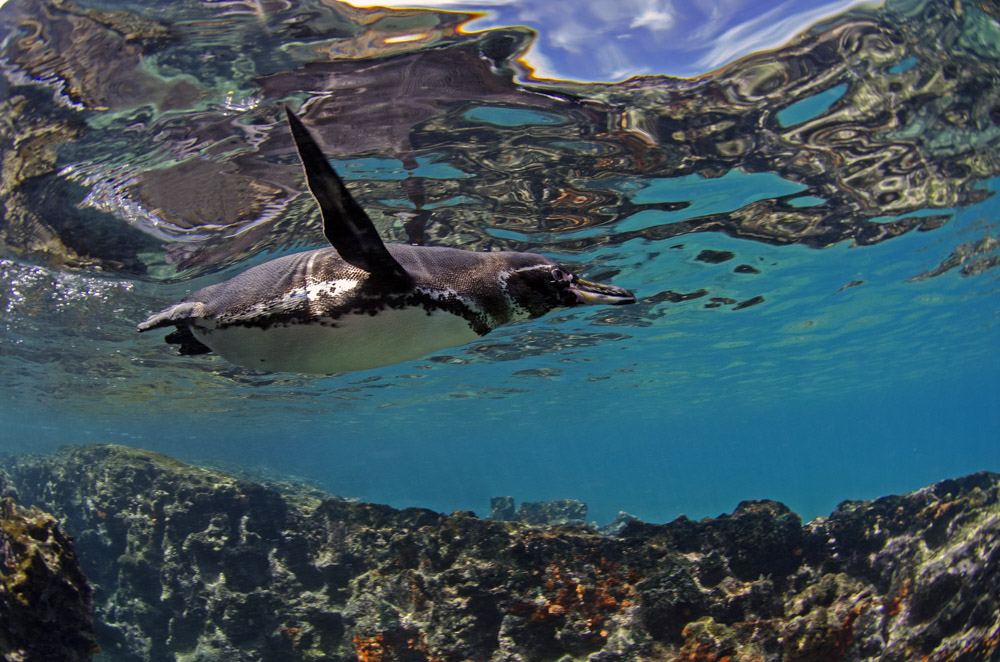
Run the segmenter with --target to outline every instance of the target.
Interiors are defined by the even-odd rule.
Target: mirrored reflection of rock
[[[940,275],[958,267],[961,275],[966,276],[977,275],[1000,265],[1000,255],[995,254],[1000,250],[1000,240],[991,236],[987,236],[981,239],[964,243],[958,246],[938,267],[921,273],[909,279],[911,281],[919,281]]]
[[[1000,173],[997,55],[975,36],[989,18],[978,2],[889,3],[878,10],[856,10],[811,29],[777,53],[753,54],[696,80],[642,77],[615,85],[518,81],[531,33],[518,27],[467,33],[460,28],[469,15],[427,10],[359,9],[313,2],[261,3],[256,10],[234,6],[221,25],[207,6],[188,5],[173,23],[166,12],[151,19],[143,8],[96,11],[66,1],[11,0],[0,11],[10,36],[1,55],[10,99],[31,99],[30,126],[8,132],[2,238],[8,250],[40,262],[173,279],[220,269],[258,254],[321,243],[317,220],[307,200],[279,112],[283,102],[301,107],[332,157],[341,161],[353,189],[392,240],[459,245],[472,249],[529,248],[574,253],[639,237],[656,242],[694,232],[717,232],[758,242],[826,247],[846,240],[862,246],[946,224],[952,210],[993,194],[975,183]],[[65,217],[57,223],[37,214],[47,197]],[[9,102],[1,112],[16,129],[23,107]],[[711,191],[723,179],[730,199],[715,200]],[[941,210],[937,216],[905,216],[917,210]]]

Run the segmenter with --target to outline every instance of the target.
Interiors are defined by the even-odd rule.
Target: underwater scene
[[[80,599],[95,605],[94,634],[75,641],[79,658],[48,652],[15,659],[202,660],[1000,660],[998,515],[1000,427],[1000,5],[990,0],[787,1],[695,0],[427,2],[394,7],[325,0],[9,0],[0,3],[0,374],[0,477],[6,518],[34,505],[61,520],[81,559]],[[297,115],[386,244],[537,254],[586,280],[629,290],[634,304],[599,297],[505,324],[413,359],[329,374],[257,370],[177,338],[177,331],[136,326],[192,293],[275,259],[331,245],[284,112]],[[388,318],[373,313],[349,353],[367,354],[366,338]],[[36,510],[37,540],[69,546]],[[191,518],[188,534],[171,533],[183,510]],[[860,542],[855,566],[845,561],[852,534]]]

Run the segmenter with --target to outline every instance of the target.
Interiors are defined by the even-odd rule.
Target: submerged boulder
[[[506,496],[490,498],[490,505],[491,509],[488,519],[498,521],[513,521],[536,525],[563,526],[581,526],[586,524],[587,505],[580,501],[572,499],[560,499],[541,502],[524,502],[515,510],[513,497]]]
[[[74,662],[90,660],[96,649],[93,631],[92,591],[78,565],[71,540],[63,533],[55,519],[34,507],[22,508],[8,495],[0,499],[0,659],[20,662]],[[0,489],[4,482],[0,474]]]
[[[841,504],[831,516],[805,524],[782,504],[770,501],[745,501],[731,514],[696,522],[683,517],[664,525],[624,518],[609,536],[585,527],[484,520],[464,511],[451,514],[319,498],[314,491],[273,483],[268,486],[180,463],[161,455],[117,446],[69,446],[53,456],[12,458],[2,464],[24,500],[56,513],[77,540],[82,567],[95,584],[99,642],[108,660],[329,660],[334,661],[525,660],[815,660],[997,659],[999,634],[1000,552],[994,543],[1000,533],[1000,475],[983,473],[946,481],[908,495]]]

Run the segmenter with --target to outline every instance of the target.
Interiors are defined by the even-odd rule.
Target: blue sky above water
[[[466,25],[467,32],[516,25],[528,26],[539,34],[526,58],[536,77],[612,83],[638,75],[699,76],[751,52],[776,48],[816,22],[856,7],[877,7],[883,3],[872,0],[787,0],[778,4],[756,0],[705,0],[699,3],[674,0],[623,0],[614,3],[603,0],[558,1],[546,0],[390,0],[375,2],[350,0],[354,6],[428,7],[458,11],[476,11],[488,14]]]

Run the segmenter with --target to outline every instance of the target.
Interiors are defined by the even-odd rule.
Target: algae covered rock
[[[90,660],[95,650],[92,615],[91,589],[79,568],[71,540],[63,533],[55,519],[35,508],[22,508],[9,496],[0,499],[0,659],[22,662],[72,662]]]
[[[506,496],[490,498],[490,505],[491,509],[488,519],[499,521],[514,521],[534,525],[567,526],[581,526],[586,524],[587,505],[579,500],[569,499],[560,499],[541,502],[524,502],[515,510],[513,497]]]
[[[315,492],[274,483],[267,487],[135,449],[95,445],[67,447],[54,456],[13,458],[3,464],[23,499],[55,512],[77,539],[82,567],[96,585],[97,638],[107,660],[154,660],[505,661],[589,660],[593,662],[664,660],[998,660],[1000,573],[1000,476],[986,473],[945,481],[911,494],[842,504],[832,515],[804,525],[787,507],[773,501],[747,501],[730,514],[697,522],[682,517],[668,524],[649,524],[624,516],[609,536],[587,527],[484,520],[467,511],[449,514],[319,498]]]

